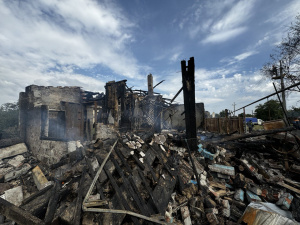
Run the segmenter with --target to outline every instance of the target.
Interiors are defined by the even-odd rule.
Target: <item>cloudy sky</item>
[[[149,73],[153,74],[155,84],[162,80],[166,80],[154,90],[171,99],[182,86],[180,61],[195,57],[196,80],[196,102],[204,102],[206,110],[217,113],[226,108],[233,110],[233,102],[238,108],[274,92],[272,83],[260,74],[260,69],[269,59],[270,54],[285,35],[288,27],[300,11],[300,0],[207,0],[191,1],[169,0],[160,1],[156,0],[50,0],[0,0],[0,104],[17,101],[19,92],[24,91],[26,86],[33,84],[47,86],[79,86],[86,90],[103,92],[106,81],[128,79],[127,86],[147,90],[146,78]],[[299,95],[290,95],[287,100],[288,106],[295,105]],[[251,113],[255,106],[246,109],[246,113]],[[177,102],[182,102],[182,95],[177,98]]]

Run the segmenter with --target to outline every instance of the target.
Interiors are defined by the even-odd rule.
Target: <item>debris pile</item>
[[[0,224],[14,221],[19,224],[185,224],[237,224],[243,222],[247,224],[296,224],[300,219],[300,208],[299,159],[296,155],[299,149],[297,136],[281,134],[253,138],[216,145],[207,138],[198,145],[198,149],[189,151],[184,133],[172,132],[165,132],[158,134],[139,133],[135,134],[128,132],[120,135],[117,140],[107,139],[81,143],[77,142],[73,150],[56,163],[49,166],[35,159],[23,143],[0,149],[0,215]],[[202,134],[208,137],[212,134]]]

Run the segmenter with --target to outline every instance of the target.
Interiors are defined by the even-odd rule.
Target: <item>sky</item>
[[[17,101],[19,92],[25,91],[26,86],[34,84],[44,86],[79,86],[88,91],[104,92],[105,83],[109,81],[127,80],[128,88],[147,90],[147,76],[150,72],[154,78],[154,85],[164,79],[165,81],[154,89],[166,98],[172,98],[182,86],[181,61],[195,57],[195,87],[196,102],[204,102],[206,111],[218,113],[224,109],[237,109],[274,92],[272,81],[261,74],[260,70],[270,59],[270,55],[285,36],[288,28],[300,12],[300,0],[198,0],[193,1],[173,0],[63,0],[0,0],[0,104]],[[299,106],[299,93],[287,95],[287,107]],[[176,98],[176,103],[183,103],[183,93]],[[246,108],[246,113],[252,113],[254,106]]]

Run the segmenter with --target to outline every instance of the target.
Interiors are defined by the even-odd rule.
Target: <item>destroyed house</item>
[[[300,147],[299,131],[281,121],[270,121],[264,124],[264,130],[246,134],[243,128],[243,118],[230,118],[226,112],[226,118],[206,118],[204,127],[205,131],[197,129],[203,127],[204,107],[203,103],[195,103],[193,78],[194,74],[193,57],[188,61],[188,68],[182,60],[183,86],[172,100],[166,99],[154,90],[152,75],[148,75],[148,90],[134,90],[128,87],[125,80],[108,82],[105,86],[105,93],[85,91],[78,87],[45,87],[33,85],[26,87],[25,93],[20,93],[20,121],[21,139],[13,145],[0,141],[0,224],[19,224],[28,225],[61,224],[74,225],[85,224],[114,224],[118,225],[141,224],[226,224],[297,225],[300,220]],[[184,94],[184,105],[171,104],[182,89]]]
[[[125,80],[116,82],[112,81],[105,84],[105,94],[101,93],[85,91],[78,87],[49,87],[33,85],[26,87],[25,92],[21,92],[19,97],[20,107],[20,135],[34,155],[40,160],[45,162],[50,165],[57,162],[65,155],[70,152],[74,151],[77,141],[94,140],[101,138],[103,139],[115,136],[116,132],[129,130],[136,131],[151,131],[159,132],[163,129],[175,129],[184,130],[185,126],[184,105],[171,104],[158,93],[155,93],[151,87],[146,91],[129,89]],[[203,127],[204,121],[204,103],[196,103],[197,128]],[[148,82],[152,83],[152,76],[148,75]]]

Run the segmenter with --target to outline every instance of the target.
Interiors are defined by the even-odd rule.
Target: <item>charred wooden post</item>
[[[195,100],[195,72],[194,57],[191,57],[189,61],[188,62],[188,66],[186,66],[186,62],[185,60],[181,61],[182,78],[183,86],[184,101],[185,115],[186,131],[186,135],[188,140],[188,144],[193,152],[197,150],[197,138],[196,121]]]

